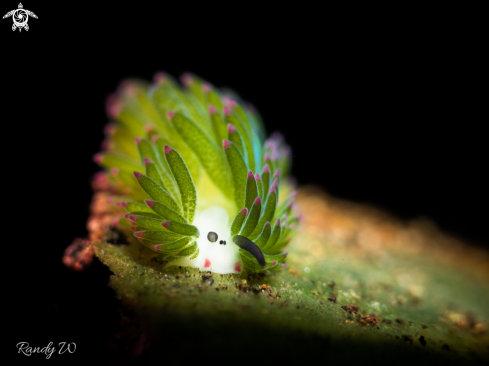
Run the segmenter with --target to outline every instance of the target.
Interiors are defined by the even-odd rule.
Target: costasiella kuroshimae
[[[144,245],[157,252],[172,265],[188,266],[220,273],[237,273],[243,270],[261,271],[278,266],[288,255],[282,251],[300,220],[300,215],[296,216],[294,207],[295,193],[292,180],[287,178],[291,163],[291,151],[278,133],[265,140],[265,132],[259,116],[253,107],[243,103],[234,92],[219,89],[191,74],[182,75],[182,87],[166,74],[158,73],[152,85],[138,80],[125,80],[107,102],[107,110],[112,121],[106,127],[102,153],[95,154],[95,161],[106,169],[110,182],[118,194],[116,202],[128,212],[117,224],[127,235],[133,235]]]

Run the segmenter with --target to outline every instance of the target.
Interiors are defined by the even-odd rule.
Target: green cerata
[[[291,165],[291,150],[277,132],[267,139],[259,115],[251,105],[242,102],[233,91],[219,89],[191,74],[181,76],[182,86],[165,73],[156,73],[153,84],[138,80],[125,80],[107,101],[107,112],[112,121],[106,126],[102,152],[95,155],[95,161],[105,169],[110,182],[118,194],[114,202],[128,211],[117,224],[128,235],[133,235],[145,246],[157,252],[171,265],[188,266],[219,273],[238,273],[244,270],[252,272],[281,268],[287,255],[283,250],[296,230],[302,216],[296,214],[294,182],[288,176]]]

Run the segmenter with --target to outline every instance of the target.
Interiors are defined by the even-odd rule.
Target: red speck
[[[234,270],[238,272],[241,272],[241,262],[236,262],[234,266]]]
[[[211,263],[209,259],[205,259],[204,268],[209,268],[211,265]]]

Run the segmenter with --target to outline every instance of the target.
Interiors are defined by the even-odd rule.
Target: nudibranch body
[[[283,262],[288,254],[281,251],[300,220],[300,215],[295,217],[293,205],[295,194],[293,182],[287,178],[291,162],[291,151],[280,135],[275,134],[265,141],[265,132],[257,112],[249,105],[241,103],[239,97],[230,91],[220,91],[194,75],[186,74],[182,77],[183,89],[166,74],[158,73],[152,86],[138,80],[125,80],[115,94],[110,96],[107,103],[108,116],[113,120],[105,129],[106,138],[103,143],[103,151],[95,156],[95,161],[105,168],[114,191],[118,196],[115,202],[126,209],[127,214],[119,220],[118,226],[129,235],[133,235],[144,245],[157,252],[172,265],[188,266],[220,273],[236,273],[244,270],[257,271],[273,268]]]

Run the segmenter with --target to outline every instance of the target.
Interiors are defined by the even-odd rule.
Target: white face
[[[187,258],[183,258],[175,260],[169,263],[169,266],[186,266],[198,268],[203,271],[210,271],[223,274],[230,273],[240,273],[242,266],[239,254],[239,247],[234,244],[230,235],[230,222],[228,213],[222,206],[211,206],[202,211],[196,211],[193,225],[199,229],[200,237],[196,240],[199,248],[199,254],[195,259],[191,260]],[[217,234],[218,238],[214,243],[208,240],[208,232],[213,232]],[[226,245],[219,244],[221,240],[225,241]]]

